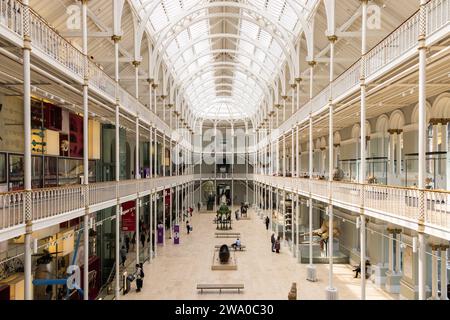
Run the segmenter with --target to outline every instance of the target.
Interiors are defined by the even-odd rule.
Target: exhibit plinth
[[[326,290],[326,299],[329,300],[338,300],[338,293],[337,288],[333,288],[327,287]]]
[[[316,282],[317,280],[317,276],[316,267],[313,265],[308,265],[307,270],[307,280],[312,282]]]
[[[219,251],[214,250],[213,262],[211,268],[212,271],[220,270],[224,271],[225,270],[231,271],[232,270],[237,270],[237,265],[234,252],[230,252],[230,256],[228,262],[226,263],[221,263],[219,256]]]

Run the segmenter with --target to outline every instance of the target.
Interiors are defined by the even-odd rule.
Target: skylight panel
[[[159,4],[154,10],[154,12],[150,15],[150,19],[153,29],[157,32],[161,30],[166,26],[168,25],[169,21],[167,16],[162,6],[162,4]]]
[[[272,40],[272,38],[271,34],[270,34],[264,30],[261,30],[259,34],[258,39],[263,47],[266,48],[268,48]]]
[[[179,50],[178,46],[176,42],[177,41],[172,41],[167,47],[167,54],[168,56],[172,56],[176,54]]]
[[[250,39],[256,39],[257,35],[258,37],[259,26],[246,20],[243,20],[242,19],[240,32],[243,34],[247,35]]]
[[[170,22],[171,21],[178,15],[182,12],[182,9],[178,0],[164,0],[162,2],[166,11],[166,12]]]
[[[192,39],[194,40],[209,34],[209,27],[207,21],[208,20],[202,20],[198,22],[189,27]]]
[[[239,48],[243,51],[244,51],[250,54],[253,54],[255,47],[254,45],[247,41],[243,41],[241,40],[239,44]]]
[[[200,42],[199,42],[194,45],[194,48],[196,53],[200,53],[210,49],[209,42],[208,40],[204,40]]]
[[[178,43],[180,47],[181,48],[186,46],[190,41],[189,35],[187,30],[185,29],[179,33],[176,38]]]

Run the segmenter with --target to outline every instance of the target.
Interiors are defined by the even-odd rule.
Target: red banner
[[[136,224],[135,205],[135,201],[131,201],[121,204],[124,216],[123,214],[122,219],[122,231],[133,232],[137,231],[136,230]]]

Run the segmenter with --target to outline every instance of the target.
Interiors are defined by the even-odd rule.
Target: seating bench
[[[232,233],[218,232],[216,232],[215,235],[217,238],[220,237],[240,237],[240,233],[235,233],[237,232]]]
[[[203,293],[203,290],[217,290],[217,288],[221,294],[222,289],[225,289],[238,290],[238,294],[239,293],[241,292],[239,291],[244,289],[244,284],[197,284],[197,290],[201,290],[201,293]]]
[[[240,247],[240,251],[245,251],[246,247],[245,245],[241,245]],[[221,245],[215,245],[215,249],[220,249]],[[234,248],[230,245],[229,247],[230,247]],[[237,249],[234,250],[237,251]]]

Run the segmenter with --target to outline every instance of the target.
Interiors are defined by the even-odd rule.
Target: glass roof
[[[282,47],[287,48],[286,41],[292,41],[300,31],[300,25],[297,13],[306,14],[315,1],[311,0],[257,0],[237,1],[243,3],[253,9],[237,8],[236,1],[222,1],[230,3],[230,9],[224,10],[222,5],[213,9],[204,6],[213,6],[214,2],[206,0],[131,0],[142,20],[151,11],[150,17],[147,22],[147,29],[156,41],[161,41],[163,48],[158,48],[177,84],[183,88],[184,97],[195,116],[210,119],[219,118],[238,119],[254,117],[258,111],[267,89],[275,78],[286,59]],[[261,23],[256,20],[264,15],[279,26],[289,37],[274,39],[269,27],[260,27]],[[225,22],[228,28],[217,31]],[[229,34],[224,45],[223,33]],[[174,28],[175,23],[179,24]]]

